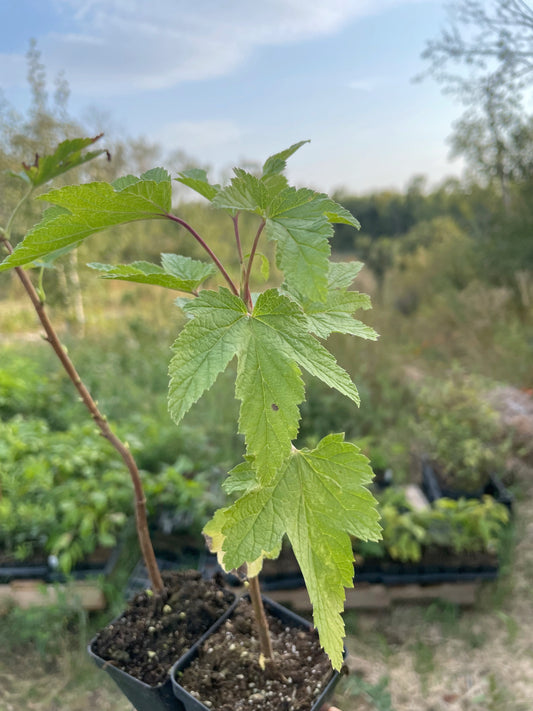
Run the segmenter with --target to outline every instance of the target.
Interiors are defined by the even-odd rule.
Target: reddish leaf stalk
[[[81,379],[58,337],[48,317],[44,305],[27,273],[20,267],[14,268],[33,305],[46,334],[46,339],[50,344],[60,361],[64,369],[80,395],[81,399],[103,436],[107,439],[123,460],[129,472],[133,484],[135,495],[135,513],[137,530],[141,552],[145,563],[153,591],[158,595],[162,594],[164,587],[149,534],[146,506],[146,500],[139,471],[133,456],[128,448],[111,430],[106,419],[100,412],[95,402]],[[1,236],[0,240],[10,255],[13,251],[11,244],[5,236]]]
[[[239,213],[237,213],[232,219],[234,227],[234,231],[239,258],[240,263],[243,264],[243,255],[241,242],[240,238],[238,221],[239,219]]]
[[[167,213],[163,216],[183,226],[197,241],[208,254],[224,277],[234,295],[239,296],[239,292],[236,286],[218,258],[207,244],[195,230],[184,220],[176,216],[169,213]]]

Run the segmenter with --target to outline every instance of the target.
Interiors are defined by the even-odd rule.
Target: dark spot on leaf
[[[273,403],[271,406],[272,410],[277,411],[279,410],[279,406],[278,408],[277,404]]]

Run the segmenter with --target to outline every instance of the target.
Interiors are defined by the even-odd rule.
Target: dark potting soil
[[[92,650],[99,656],[125,672],[153,687],[165,681],[172,666],[216,621],[228,608],[234,600],[234,595],[223,588],[219,579],[204,580],[196,570],[162,573],[166,589],[160,598],[144,591],[138,594],[130,601],[124,614],[100,632],[93,643]]]
[[[260,649],[255,629],[251,604],[246,600],[241,600],[230,618],[212,635],[203,643],[198,655],[177,680],[188,692],[208,707],[220,711],[308,711],[333,675],[330,661],[322,650],[315,632],[288,626],[267,612],[275,659],[273,663],[267,663],[264,670],[259,666]]]

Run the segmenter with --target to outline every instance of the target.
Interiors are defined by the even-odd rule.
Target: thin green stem
[[[15,207],[9,218],[5,228],[2,231],[6,239],[6,240],[10,240],[11,234],[11,230],[14,220],[20,209],[23,205],[29,198],[34,190],[33,186],[30,186],[26,193],[23,195]]]
[[[223,276],[231,290],[236,296],[239,296],[239,291],[235,284],[219,260],[211,249],[196,231],[184,220],[176,216],[166,212],[164,216],[172,221],[177,223],[184,227],[196,240],[208,254]]]
[[[37,292],[42,303],[44,304],[46,300],[44,289],[44,268],[40,268],[39,274]]]
[[[244,281],[242,288],[247,297],[249,307],[252,307],[251,300],[251,296],[249,286],[250,278],[253,262],[261,234],[264,228],[266,223],[266,219],[263,219],[260,224],[255,237],[254,240],[248,261],[245,274]]]
[[[240,280],[241,278],[240,289],[240,295],[242,299],[248,306],[251,310],[252,306],[251,294],[246,286],[246,267],[243,254],[241,241],[240,237],[238,220],[239,218],[239,212],[232,219],[234,226],[234,230],[241,269]]]
[[[239,231],[239,226],[238,222],[239,218],[239,213],[232,217],[237,248],[239,256],[239,260],[241,265],[243,264],[243,255],[242,248]]]

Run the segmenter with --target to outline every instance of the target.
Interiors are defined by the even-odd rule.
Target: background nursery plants
[[[210,184],[204,171],[195,169],[181,172],[177,180],[200,194],[226,215],[239,266],[237,275],[223,264],[207,241],[186,221],[172,212],[170,174],[158,167],[138,177],[129,175],[114,181],[62,187],[37,197],[51,204],[41,220],[3,262],[0,271],[17,268],[28,265],[41,265],[77,247],[83,239],[108,228],[141,220],[166,221],[186,231],[208,257],[207,263],[181,254],[161,254],[161,266],[144,261],[118,265],[90,264],[105,278],[167,287],[183,295],[175,301],[188,320],[175,341],[170,365],[169,410],[177,424],[237,356],[235,394],[240,402],[239,429],[246,443],[246,460],[232,471],[224,485],[227,492],[239,496],[233,504],[217,511],[205,530],[227,571],[246,565],[254,607],[261,606],[257,580],[263,557],[277,557],[286,534],[300,565],[313,606],[320,642],[337,670],[342,664],[344,627],[341,616],[345,587],[353,585],[353,556],[350,535],[366,541],[381,537],[375,501],[366,487],[373,477],[366,457],[341,434],[328,434],[311,449],[296,449],[301,404],[305,398],[302,369],[359,405],[358,389],[322,343],[334,332],[375,339],[376,331],[353,318],[354,311],[371,306],[368,296],[349,289],[362,266],[359,262],[330,262],[330,244],[334,222],[359,227],[353,215],[324,194],[289,186],[283,174],[287,159],[306,142],[301,142],[267,159],[259,176],[238,168],[227,187]],[[21,177],[29,186],[25,200],[36,188],[70,167],[96,155],[81,153],[93,140],[62,143],[55,155],[25,167]],[[281,275],[281,285],[255,293],[256,265],[260,265],[263,279],[269,278],[269,241],[275,244],[275,267]],[[246,212],[257,222],[250,235],[242,229]],[[271,657],[266,633],[262,646],[263,657]],[[8,246],[12,219],[3,232],[3,243]],[[43,310],[43,294],[40,290],[35,308]],[[201,288],[208,279],[211,288]]]

